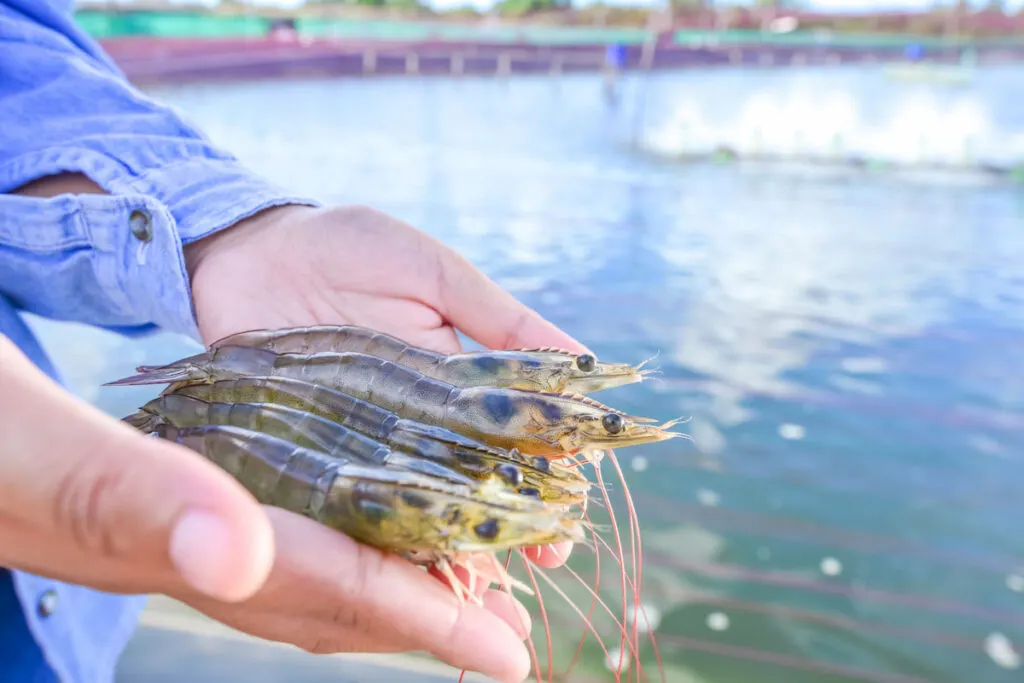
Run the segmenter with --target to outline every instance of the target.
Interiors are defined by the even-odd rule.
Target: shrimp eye
[[[492,540],[496,538],[499,532],[499,524],[497,520],[493,519],[488,519],[475,527],[474,530],[478,537],[485,540]]]
[[[616,434],[622,431],[624,425],[622,416],[615,413],[607,413],[602,419],[602,424],[605,430],[610,434]]]
[[[524,487],[519,489],[519,493],[522,495],[533,498],[540,499],[540,493],[538,489],[533,487]]]
[[[523,483],[523,475],[521,470],[514,465],[507,463],[499,464],[495,469],[496,473],[514,487],[517,487]]]
[[[595,357],[589,354],[582,354],[577,357],[576,364],[580,371],[589,373],[595,369],[596,363]]]

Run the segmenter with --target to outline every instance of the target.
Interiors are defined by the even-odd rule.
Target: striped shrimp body
[[[584,394],[643,381],[652,372],[643,368],[643,363],[637,366],[599,361],[594,355],[553,348],[510,350],[487,350],[445,354],[409,345],[396,337],[359,326],[328,326],[324,325],[273,330],[256,330],[228,336],[211,345],[211,349],[229,346],[247,346],[282,353],[304,354],[356,352],[370,355],[411,367],[425,375],[460,387],[487,386],[543,391]]]
[[[283,405],[312,413],[364,434],[397,450],[431,460],[478,479],[500,473],[523,494],[539,496],[544,501],[556,504],[585,503],[591,484],[581,471],[553,465],[543,456],[524,456],[517,451],[494,448],[445,428],[398,417],[395,413],[331,388],[285,377],[262,377],[256,376],[183,386],[172,395],[188,396],[208,402],[235,403],[261,403]],[[519,483],[513,476],[521,476]]]
[[[658,442],[683,435],[667,431],[676,421],[657,426],[649,419],[626,415],[587,397],[495,387],[460,387],[428,377],[409,367],[361,353],[280,354],[253,347],[225,346],[160,367],[139,367],[140,374],[112,382],[110,387],[172,382],[208,383],[221,379],[258,375],[290,378],[327,386],[375,404],[405,418],[449,429],[490,445],[531,455],[559,458],[572,453]]]
[[[364,544],[399,554],[424,557],[501,550],[583,539],[583,523],[561,510],[525,496],[485,495],[479,487],[458,485],[415,473],[364,465],[300,446],[279,437],[228,425],[209,425],[180,428],[162,422],[155,430],[158,436],[184,446],[204,456],[232,475],[261,503],[298,513],[339,531]]]
[[[210,425],[237,427],[264,433],[285,439],[299,446],[320,450],[333,457],[351,459],[359,463],[435,476],[450,482],[464,485],[473,483],[473,479],[448,467],[445,463],[422,458],[394,450],[364,435],[322,417],[293,408],[267,403],[216,403],[176,394],[165,394],[151,401],[124,421],[143,432],[152,433],[163,423],[182,428]],[[485,476],[499,476],[508,486],[517,487],[523,480],[517,467],[508,464]]]

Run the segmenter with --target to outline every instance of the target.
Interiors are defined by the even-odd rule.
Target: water
[[[416,225],[452,245],[524,301],[608,358],[638,361],[657,353],[662,379],[599,396],[628,411],[664,418],[689,414],[692,440],[619,451],[639,505],[646,553],[644,599],[659,611],[659,644],[672,682],[1020,682],[1024,634],[1024,544],[1021,539],[1024,413],[1024,204],[1019,187],[963,172],[903,174],[795,165],[688,165],[668,160],[673,152],[650,144],[679,111],[702,112],[708,125],[771,98],[813,122],[813,107],[795,94],[823,81],[848,104],[854,121],[883,120],[904,105],[876,73],[835,69],[802,72],[685,74],[627,82],[619,106],[608,106],[593,78],[318,82],[180,87],[158,91],[259,172],[330,202],[370,203]],[[166,362],[195,348],[166,335],[135,343],[89,330],[37,325],[76,390],[113,414],[124,414],[156,392],[143,389],[98,389],[99,383],[131,372],[138,363]],[[1024,78],[993,70],[968,90],[917,90],[920,101],[934,99],[928,132],[939,140],[948,97],[985,112],[983,131],[1020,136],[1024,123],[1008,100]],[[582,681],[612,680],[592,639],[579,670]],[[573,635],[581,628],[552,595],[548,604]],[[850,126],[854,143],[868,139],[872,123]],[[619,643],[603,623],[609,649]]]
[[[724,148],[742,157],[765,157],[777,160],[800,159],[822,163],[835,163],[850,160],[911,170],[922,167],[971,168],[981,166],[1004,168],[1024,167],[1024,115],[1008,99],[1021,74],[1013,67],[989,68],[976,72],[966,68],[917,65],[922,68],[950,69],[964,81],[938,84],[879,77],[885,69],[788,71],[705,73],[692,79],[691,85],[701,96],[684,99],[650,114],[642,139],[645,148],[660,155],[680,157],[709,154]]]

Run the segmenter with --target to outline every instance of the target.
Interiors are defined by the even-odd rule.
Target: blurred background
[[[644,598],[670,683],[1007,683],[1024,681],[1024,456],[1024,25],[1023,3],[836,0],[767,3],[523,0],[460,5],[452,0],[333,0],[189,5],[125,0],[115,4],[79,3],[79,20],[143,89],[171,105],[266,177],[330,203],[370,203],[448,242],[509,290],[608,359],[637,362],[656,354],[660,378],[599,396],[619,408],[663,419],[686,415],[692,439],[618,451],[639,511],[645,547]],[[241,638],[166,600],[154,600],[121,666],[120,680],[455,681],[453,672],[416,659],[322,658]],[[31,319],[75,391],[115,416],[127,415],[157,390],[99,388],[101,383],[194,351],[193,343],[166,334],[135,342],[91,329]],[[553,593],[546,604],[558,628],[556,665],[564,669],[584,626]],[[600,645],[590,637],[570,681],[611,681]],[[552,573],[586,611],[590,603],[565,574]],[[594,621],[610,650],[620,641],[607,619]],[[584,574],[592,562],[581,550],[576,561]]]

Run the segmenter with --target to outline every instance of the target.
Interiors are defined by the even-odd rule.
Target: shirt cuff
[[[177,226],[177,232],[182,244],[187,244],[212,234],[268,208],[287,204],[317,206],[322,205],[311,198],[295,195],[247,170],[235,160],[203,157],[172,161],[161,165],[155,165],[138,175],[116,178],[110,183],[115,192],[122,183],[127,190],[154,198],[166,207]]]
[[[193,305],[180,234],[172,213],[164,204],[146,195],[124,194],[120,195],[80,195],[75,198],[82,227],[93,251],[92,268],[100,290],[106,295],[113,313],[112,318],[124,323],[104,326],[124,333],[145,333],[157,328],[186,335],[197,341],[201,341]]]
[[[90,235],[89,240],[101,256],[96,264],[97,276],[111,301],[115,303],[125,324],[103,324],[99,326],[130,336],[152,333],[154,327],[183,334],[201,343],[182,247],[233,225],[265,209],[283,205],[322,206],[317,200],[289,192],[247,170],[236,159],[213,156],[209,151],[180,149],[154,151],[140,144],[130,165],[119,163],[107,155],[80,148],[49,150],[27,154],[0,166],[0,181],[29,179],[62,172],[81,172],[111,194],[75,196]],[[142,230],[149,235],[142,241],[132,230]]]

